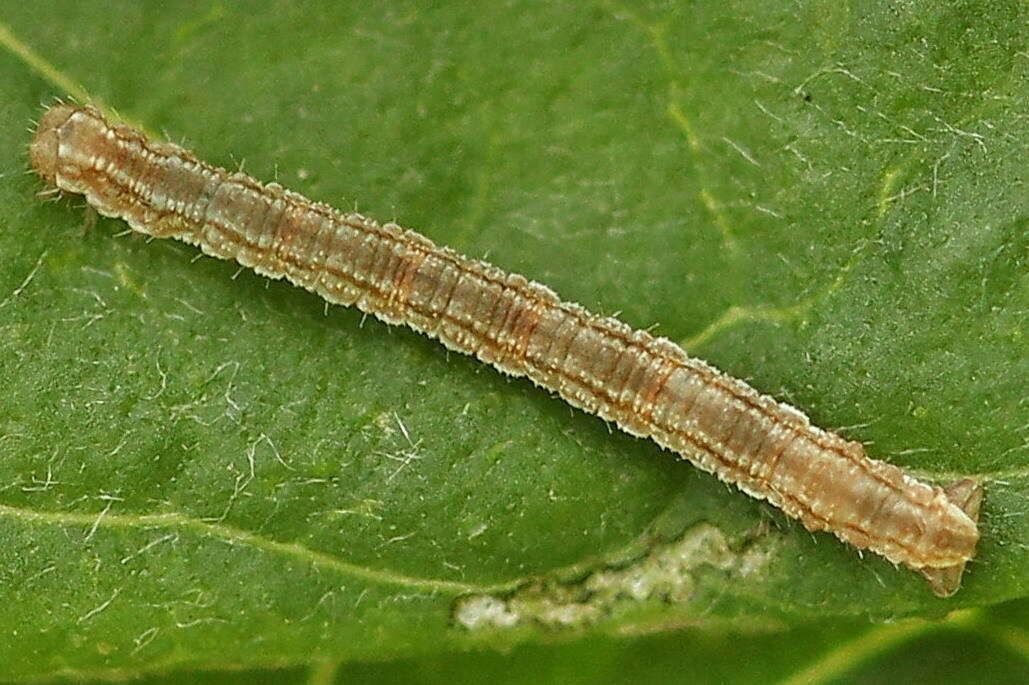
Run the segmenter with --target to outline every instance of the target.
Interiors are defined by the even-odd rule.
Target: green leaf
[[[0,662],[9,678],[387,660],[587,636],[591,641],[688,625],[707,635],[947,613],[1025,596],[1029,587],[1029,414],[1026,407],[1029,234],[1025,166],[1029,128],[1024,8],[1019,2],[850,6],[827,2],[786,9],[777,4],[579,3],[90,3],[53,0],[7,5],[0,22],[0,354],[0,600]],[[89,226],[78,199],[41,203],[38,180],[25,174],[26,125],[45,102],[78,89],[130,119],[191,147],[207,160],[280,182],[315,199],[415,228],[438,241],[553,286],[563,297],[657,332],[867,445],[870,453],[938,482],[975,475],[987,486],[981,549],[958,596],[939,601],[916,575],[816,534],[650,444],[615,431],[521,380],[511,380],[407,330],[391,328],[299,290],[203,257],[187,246],[128,235],[117,220]],[[575,657],[588,642],[546,648]]]

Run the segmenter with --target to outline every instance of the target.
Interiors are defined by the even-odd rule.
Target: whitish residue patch
[[[694,526],[676,541],[656,547],[648,555],[625,566],[600,569],[575,583],[540,581],[527,585],[506,596],[476,595],[460,598],[454,606],[454,619],[460,625],[471,630],[490,628],[508,628],[527,623],[541,624],[550,627],[579,627],[593,624],[623,604],[657,600],[680,604],[688,603],[696,591],[695,572],[702,566],[718,569],[743,579],[760,572],[771,558],[772,546],[764,536],[741,552],[732,551],[723,532],[707,523]]]

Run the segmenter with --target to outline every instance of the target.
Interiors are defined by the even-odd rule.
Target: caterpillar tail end
[[[966,513],[973,522],[978,523],[984,491],[981,483],[972,479],[962,479],[946,485],[943,489],[948,498]],[[961,579],[968,560],[951,566],[938,568],[923,567],[917,570],[929,581],[932,590],[938,597],[945,598],[951,596],[960,588]]]

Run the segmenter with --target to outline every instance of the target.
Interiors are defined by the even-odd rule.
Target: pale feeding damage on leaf
[[[514,376],[524,376],[576,407],[613,422],[630,434],[649,438],[753,496],[775,505],[813,531],[829,531],[844,541],[921,572],[938,595],[956,592],[966,563],[973,557],[979,537],[977,522],[982,493],[979,483],[963,479],[943,489],[920,481],[893,465],[867,457],[862,445],[813,426],[803,413],[688,355],[675,343],[564,301],[547,287],[482,261],[470,259],[394,223],[381,224],[355,213],[343,213],[280,187],[204,163],[179,145],[152,141],[133,128],[110,123],[97,109],[59,104],[44,113],[30,149],[31,165],[44,181],[62,191],[82,194],[100,214],[125,219],[134,230],[150,236],[177,238],[219,258],[233,260],[271,278],[283,278],[336,304],[354,305],[388,323],[406,325]],[[416,457],[413,441],[406,457],[408,463]]]
[[[477,595],[460,598],[454,603],[453,618],[457,624],[470,630],[510,628],[530,623],[556,628],[579,628],[591,625],[625,607],[652,600],[678,604],[688,603],[694,596],[697,587],[695,577],[701,568],[706,567],[719,571],[735,579],[744,579],[760,572],[771,558],[774,548],[773,539],[763,535],[741,552],[733,551],[721,530],[709,524],[697,524],[676,541],[656,547],[645,557],[625,566],[607,568],[593,572],[580,581],[569,583],[542,581],[527,585],[506,596]]]

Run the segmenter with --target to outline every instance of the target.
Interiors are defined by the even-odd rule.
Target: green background
[[[1015,682],[1029,670],[1029,415],[1027,399],[1029,63],[1024,3],[645,3],[3,2],[0,9],[0,418],[0,677],[13,681],[151,676],[152,682],[537,682],[618,682],[628,677],[688,682],[878,682],[883,678]],[[112,219],[91,225],[78,198],[40,202],[38,180],[25,173],[26,126],[55,95],[93,100],[214,162],[283,184],[313,198],[420,230],[439,242],[546,283],[566,298],[655,331],[867,446],[869,453],[938,483],[973,475],[987,486],[980,551],[956,597],[937,600],[917,575],[817,535],[669,454],[404,329],[392,328],[169,242],[143,240]],[[493,606],[495,621],[472,623],[468,606]]]

